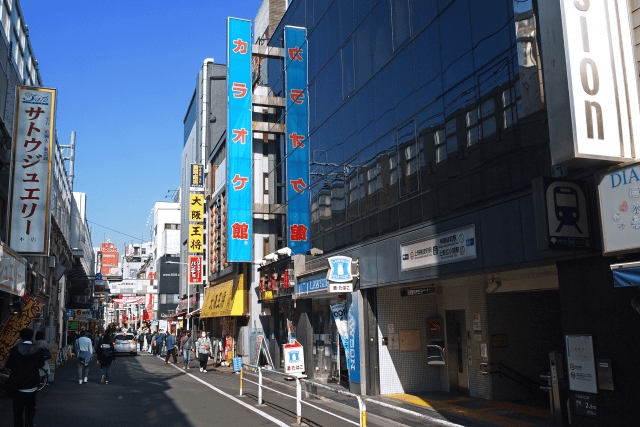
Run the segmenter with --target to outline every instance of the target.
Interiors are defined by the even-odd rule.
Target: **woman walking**
[[[200,372],[207,372],[206,368],[207,366],[208,358],[211,351],[211,342],[207,335],[206,331],[202,331],[201,336],[196,343],[196,356],[198,357],[200,365]]]
[[[109,380],[111,363],[115,361],[115,351],[111,337],[107,332],[101,340],[97,350],[98,363],[100,364],[101,372],[101,378],[100,382],[104,384],[108,384]]]

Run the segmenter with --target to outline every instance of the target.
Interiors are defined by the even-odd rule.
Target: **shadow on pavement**
[[[174,404],[172,398],[166,392],[174,387],[170,382],[181,374],[175,370],[159,369],[155,364],[146,366],[141,363],[141,358],[150,356],[119,356],[111,368],[111,376],[109,384],[100,384],[100,368],[94,357],[91,363],[87,383],[78,384],[77,362],[74,357],[56,370],[54,382],[38,393],[37,400],[35,423],[38,427],[67,427],[71,424],[82,426],[107,426],[128,425],[135,426],[192,427],[185,414]],[[0,412],[12,417],[11,400],[3,398],[0,402]]]

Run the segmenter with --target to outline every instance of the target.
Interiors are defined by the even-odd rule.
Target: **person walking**
[[[187,331],[182,340],[181,345],[183,356],[183,369],[187,370],[190,369],[190,365],[192,350],[193,352],[195,347],[194,345],[194,341],[191,335],[191,331]]]
[[[159,331],[155,338],[155,347],[156,355],[162,355],[162,349],[165,338],[165,333],[164,335],[163,330],[159,330]]]
[[[104,384],[108,384],[110,375],[110,369],[112,362],[115,362],[116,358],[116,354],[112,339],[109,334],[105,334],[99,344],[96,351],[98,360],[97,359],[97,363],[100,364],[101,374],[101,378],[100,382]]]
[[[211,342],[207,335],[206,331],[202,331],[201,336],[196,343],[196,357],[198,357],[200,365],[200,372],[207,372],[206,367],[207,367],[208,359],[211,349]]]
[[[165,364],[168,364],[168,362],[171,355],[175,364],[178,364],[176,353],[177,348],[176,345],[176,339],[173,334],[169,331],[167,334],[165,341],[166,351]]]
[[[147,352],[150,353],[152,352],[152,342],[151,344],[152,338],[152,334],[150,330],[148,328],[145,335],[147,347]]]
[[[143,351],[144,341],[145,337],[144,332],[141,328],[140,331],[140,332],[137,338],[138,340],[139,347],[139,351],[141,352]]]
[[[8,382],[8,386],[12,391],[14,422],[14,427],[32,427],[36,409],[36,398],[37,390],[40,380],[39,369],[44,366],[45,362],[44,350],[33,343],[34,331],[29,328],[25,328],[20,331],[21,343],[11,348],[6,366],[11,371]]]
[[[93,353],[92,344],[91,340],[85,336],[86,333],[83,329],[80,333],[80,337],[76,340],[75,345],[76,354],[78,359],[78,366],[79,384],[86,383],[88,379],[89,365]]]

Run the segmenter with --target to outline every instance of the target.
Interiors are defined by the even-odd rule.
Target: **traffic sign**
[[[97,280],[101,280],[103,279],[103,275],[100,273],[96,273],[95,278]]]

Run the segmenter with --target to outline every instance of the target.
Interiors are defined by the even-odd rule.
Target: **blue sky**
[[[225,63],[226,17],[231,16],[253,20],[263,0],[203,0],[115,0],[106,2],[81,0],[22,0],[21,5],[44,86],[58,89],[57,128],[59,143],[68,145],[72,129],[77,133],[74,190],[88,193],[87,217],[90,222],[94,247],[109,238],[121,252],[131,241],[150,240],[149,227],[145,226],[154,201],[170,201],[166,196],[180,185],[180,157],[183,141],[182,121],[195,86],[197,73],[206,57],[213,57],[217,63]]]

